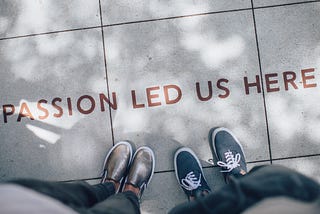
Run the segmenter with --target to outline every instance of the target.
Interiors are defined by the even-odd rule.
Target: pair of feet
[[[247,172],[245,157],[242,146],[238,140],[231,131],[225,128],[220,127],[211,129],[209,133],[209,142],[211,150],[213,154],[218,159],[217,165],[221,167],[221,171],[224,175],[226,183],[231,176],[238,177],[245,175]],[[182,147],[176,151],[174,158],[174,164],[176,176],[179,183],[186,194],[189,200],[205,195],[211,192],[211,190],[207,183],[199,160],[195,154],[191,149],[186,147]]]
[[[131,191],[135,193],[140,199],[143,192],[149,183],[154,173],[155,163],[155,159],[153,151],[148,147],[140,147],[134,154],[133,148],[130,142],[126,141],[121,141],[114,145],[107,155],[104,162],[103,173],[101,183],[110,182],[114,184],[116,193],[120,192]]]

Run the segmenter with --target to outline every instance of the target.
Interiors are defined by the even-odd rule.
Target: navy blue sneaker
[[[231,131],[226,128],[221,127],[217,128],[210,129],[209,136],[209,143],[212,150],[216,156],[218,160],[217,165],[222,168],[221,172],[224,174],[226,182],[228,182],[230,175],[237,177],[243,176],[247,173],[247,169],[245,155],[242,146],[238,140]]]
[[[175,172],[178,182],[188,197],[188,199],[195,198],[203,196],[207,193],[212,192],[208,185],[206,180],[199,160],[192,150],[186,147],[182,147],[176,151],[174,158],[174,162]]]

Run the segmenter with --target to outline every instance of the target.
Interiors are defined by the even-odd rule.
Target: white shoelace
[[[241,165],[239,164],[241,157],[241,156],[238,152],[234,157],[234,154],[229,150],[226,152],[225,153],[226,163],[221,161],[219,161],[216,163],[220,166],[224,168],[226,168],[226,170],[222,170],[221,172],[229,172],[233,170],[235,168]]]
[[[183,187],[188,190],[190,191],[196,189],[200,186],[201,186],[201,173],[198,180],[194,173],[194,171],[193,173],[192,171],[188,173],[185,178],[184,177],[181,181],[182,188]]]

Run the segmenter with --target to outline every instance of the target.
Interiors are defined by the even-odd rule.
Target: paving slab
[[[320,158],[319,107],[320,29],[319,19],[320,1],[298,5],[306,0],[253,0],[254,7],[267,7],[254,9],[256,29],[254,23],[250,0],[208,1],[185,0],[181,1],[142,1],[132,0],[106,1],[62,0],[54,1],[0,0],[0,164],[0,181],[13,178],[24,177],[63,181],[86,180],[91,184],[98,183],[104,157],[115,141],[126,139],[133,141],[137,147],[148,144],[156,153],[156,172],[142,199],[142,213],[165,213],[178,204],[187,200],[177,183],[173,169],[173,155],[177,148],[184,146],[192,148],[199,157],[210,186],[216,190],[224,185],[222,176],[211,153],[208,143],[208,133],[211,127],[224,126],[233,131],[243,145],[249,164],[249,169],[256,165],[269,164],[269,139],[273,163],[288,166],[320,181],[318,166]],[[107,69],[106,76],[100,24],[99,2],[101,2]],[[260,72],[257,48],[259,49],[263,78],[263,88],[258,85]],[[107,78],[110,90],[110,109],[108,105]],[[29,34],[41,34],[54,31],[61,32],[35,36]],[[262,88],[265,92],[266,116]],[[266,120],[269,128],[268,137]],[[77,28],[91,28],[86,30]]]
[[[319,58],[320,50],[320,25],[319,21],[320,7],[320,2],[313,3],[272,8],[260,9],[255,11],[262,69],[264,75],[268,120],[270,131],[270,137],[272,153],[273,158],[290,157],[313,154],[319,154],[320,150],[320,133],[318,132],[320,124],[320,103],[315,101],[320,98],[319,95],[320,78],[319,74],[320,62]]]
[[[152,0],[141,0],[101,0],[103,19],[104,24],[113,24],[127,22],[131,22],[145,20],[165,18],[168,17],[183,16],[202,13],[214,12],[230,10],[234,10],[251,8],[251,0],[231,0],[227,1],[213,0],[204,0],[200,1],[188,0],[177,0],[179,1],[171,0],[164,1]]]
[[[264,0],[253,0],[253,6],[256,7],[272,6],[279,5],[288,4],[297,3],[310,2],[310,0],[266,0],[268,1]]]
[[[246,96],[243,77],[254,78],[259,72],[257,54],[251,11],[238,11],[240,12],[193,17],[155,22],[141,23],[104,28],[105,35],[108,75],[111,91],[117,92],[118,106],[117,111],[112,111],[115,140],[130,139],[139,146],[148,145],[153,148],[156,153],[156,171],[173,169],[172,164],[172,155],[176,149],[182,146],[191,147],[199,156],[203,157],[204,164],[208,165],[207,160],[212,158],[208,143],[208,135],[210,128],[220,126],[228,127],[238,136],[248,154],[248,161],[268,159],[268,146],[262,95],[257,93]],[[211,96],[209,87],[212,87]]]
[[[57,180],[85,179],[99,176],[99,171],[107,150],[112,147],[112,139],[108,106],[103,99],[104,112],[102,111],[100,93],[107,97],[105,66],[104,66],[101,30],[94,29],[85,31],[80,31],[0,41],[0,84],[2,88],[0,92],[0,136],[1,140],[0,149],[0,180],[18,177],[30,177],[42,179]]]
[[[99,6],[99,1],[73,0],[45,0],[47,1],[37,0],[30,1],[26,0],[0,0],[0,38],[7,37],[11,37],[32,34],[43,33],[53,31],[70,30],[68,29],[90,27],[100,25]]]

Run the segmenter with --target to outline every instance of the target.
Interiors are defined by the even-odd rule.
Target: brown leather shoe
[[[147,186],[149,184],[154,173],[155,163],[155,159],[153,151],[148,147],[144,146],[145,147],[141,147],[135,152],[125,183],[133,186],[139,188],[139,193],[138,195],[141,199],[143,192]]]
[[[122,180],[123,180],[126,175],[128,169],[132,158],[133,150],[131,144],[127,141],[120,141],[114,146],[112,148],[107,155],[104,162],[102,179],[101,182],[102,183],[106,182],[107,180],[111,180],[121,185]],[[120,186],[119,188],[115,190],[117,191],[115,192],[119,192]]]

